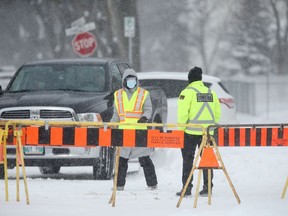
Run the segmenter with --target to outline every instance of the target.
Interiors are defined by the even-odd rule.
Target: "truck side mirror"
[[[0,86],[0,95],[4,94],[3,93],[3,90],[1,84]]]

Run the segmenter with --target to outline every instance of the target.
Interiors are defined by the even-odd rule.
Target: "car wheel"
[[[62,167],[58,166],[53,165],[55,166],[40,167],[39,168],[40,172],[42,173],[40,174],[58,174],[60,170],[60,169]]]
[[[102,147],[100,151],[100,158],[93,167],[93,178],[96,180],[108,180],[112,178],[114,165],[114,148],[108,147]]]
[[[4,179],[4,165],[0,165],[0,179]]]

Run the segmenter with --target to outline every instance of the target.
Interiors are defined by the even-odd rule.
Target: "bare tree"
[[[288,42],[288,1],[286,0],[270,0],[270,4],[272,9],[273,18],[274,18],[275,31],[274,35],[275,39],[275,46],[273,50],[275,50],[272,61],[274,61],[276,65],[277,70],[275,71],[279,74],[288,74]]]
[[[217,65],[216,59],[220,58],[219,57],[219,51],[221,43],[224,39],[224,36],[226,32],[227,22],[227,16],[229,16],[229,8],[230,6],[227,1],[221,1],[221,3],[215,1],[203,0],[190,0],[189,10],[190,9],[188,16],[189,18],[189,40],[191,47],[195,51],[192,55],[200,56],[200,61],[206,73],[211,74],[215,73]]]
[[[0,36],[7,43],[3,43],[3,48],[8,51],[1,55],[2,62],[9,62],[17,66],[27,61],[37,59],[45,59],[69,57],[76,57],[72,49],[71,42],[74,36],[65,36],[65,29],[70,28],[73,21],[84,16],[87,22],[95,22],[97,28],[91,31],[96,37],[98,46],[97,47],[95,56],[102,57],[114,57],[128,59],[127,53],[128,47],[127,38],[124,38],[123,26],[124,21],[124,17],[128,15],[136,17],[136,27],[138,22],[136,6],[137,0],[131,0],[108,1],[98,0],[64,0],[60,1],[56,0],[32,0],[14,1],[4,0],[0,2],[1,18],[0,25],[4,31]],[[135,43],[133,50],[135,67],[139,67],[140,63],[139,50],[139,34],[136,30]]]
[[[238,8],[233,11],[233,16],[229,25],[229,36],[231,55],[229,59],[239,65],[239,70],[244,72],[246,74],[262,74],[266,73],[287,74],[288,64],[287,58],[288,50],[288,43],[287,39],[288,35],[288,0],[272,0],[266,1],[256,0],[252,1],[246,0],[242,0],[238,2]]]
[[[168,71],[187,71],[189,67],[189,54],[187,22],[186,16],[187,12],[187,1],[163,0],[144,0],[138,1],[139,15],[139,24],[141,28],[141,48],[142,70],[147,71],[157,70]]]

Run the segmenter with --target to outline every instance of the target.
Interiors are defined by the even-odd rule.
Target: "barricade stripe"
[[[57,127],[52,127],[50,130],[50,145],[53,146],[58,146],[62,145],[63,137],[63,128]]]
[[[262,128],[256,128],[256,146],[261,146],[261,138]]]
[[[240,146],[240,139],[241,141],[240,132],[240,128],[235,128],[235,134],[234,132],[235,142],[235,146]]]
[[[128,130],[124,130],[123,135],[123,143],[124,143],[126,147],[134,147],[136,142],[135,143],[136,135],[135,130],[133,129],[126,129]]]
[[[250,146],[250,128],[246,128],[244,129],[245,131],[245,146]]]
[[[22,145],[25,145],[26,141],[26,128],[22,128],[22,138],[21,136]],[[16,143],[15,141],[14,143]]]
[[[283,134],[284,133],[283,139],[287,140],[286,141],[286,145],[288,146],[287,141],[288,143],[288,128],[284,128]]]
[[[256,129],[255,128],[251,128],[250,139],[250,146],[256,146]]]
[[[283,133],[284,129],[283,131],[284,127],[282,130],[282,128],[278,128],[278,137],[279,139],[283,139]]]
[[[234,128],[230,128],[229,132],[230,130],[229,135],[229,142],[228,146],[235,146],[235,129]]]
[[[218,145],[220,146],[224,146],[224,129],[222,128],[218,128],[217,133],[218,131]]]
[[[39,128],[37,127],[28,127],[26,131],[27,134],[26,143],[30,145],[37,145],[38,143],[38,132]]]
[[[87,128],[87,146],[98,146],[99,144],[99,128]]]
[[[136,145],[134,146],[139,147],[147,147],[147,130],[136,130]]]
[[[260,146],[267,146],[267,141],[266,143],[267,139],[267,128],[262,128],[261,131],[261,141]]]
[[[278,134],[279,128],[272,128],[272,144],[270,145],[274,146],[278,146],[276,141],[278,140]]]
[[[40,127],[39,130],[39,135],[38,133],[39,137],[39,144],[44,144],[49,145],[50,143],[50,130],[46,130],[45,127]]]
[[[121,129],[112,129],[111,132],[111,146],[123,146],[123,130]]]
[[[75,134],[74,136],[75,132],[75,128],[73,127],[66,127],[64,128],[63,129],[63,145],[74,145],[75,141],[74,140]]]
[[[107,147],[111,146],[111,129],[109,128],[105,130],[102,128],[100,128],[99,131],[99,146],[103,146]]]
[[[75,141],[74,145],[79,147],[83,147],[87,146],[87,128],[81,127],[79,128],[75,128]]]
[[[243,128],[239,128],[240,133],[239,137],[240,135],[239,139],[240,143],[239,142],[240,146],[246,146],[246,130]]]
[[[224,146],[229,146],[229,130],[230,132],[229,128],[225,128],[224,133]]]
[[[272,128],[267,128],[267,135],[266,140],[267,146],[271,146],[272,144]]]

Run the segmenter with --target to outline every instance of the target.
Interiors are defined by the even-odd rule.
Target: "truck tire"
[[[40,167],[39,168],[39,169],[42,175],[43,174],[58,174],[60,170],[61,166],[53,165],[54,166]]]
[[[4,165],[2,165],[4,164],[0,165],[0,179],[4,179]]]
[[[93,178],[96,180],[109,180],[111,179],[113,175],[114,163],[114,148],[108,147],[101,147],[100,154],[100,158],[93,167]]]

